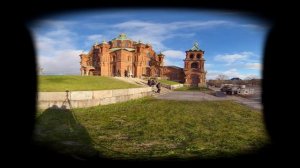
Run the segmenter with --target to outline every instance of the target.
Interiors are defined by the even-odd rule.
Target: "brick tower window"
[[[197,54],[197,59],[200,59],[201,57],[201,55],[199,54]]]
[[[190,56],[190,59],[192,59],[194,58],[194,54],[190,54],[189,58]]]
[[[195,62],[191,64],[191,68],[198,68],[198,64],[199,63]]]

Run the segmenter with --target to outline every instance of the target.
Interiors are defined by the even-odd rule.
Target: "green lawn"
[[[39,83],[38,84],[38,90],[44,92],[65,91],[65,90],[78,91],[99,90],[120,89],[132,88],[136,88],[140,86],[133,84],[132,84],[108,77],[92,76],[60,76],[56,75],[58,76],[38,76]]]
[[[161,79],[162,80],[157,80],[160,82],[164,84],[173,85],[180,84],[180,83],[173,81]]]
[[[200,102],[184,101],[159,100],[151,98],[143,98],[126,102],[96,107],[68,110],[58,110],[50,109],[38,112],[35,133],[35,141],[40,145],[45,145],[55,150],[65,154],[71,154],[83,158],[87,156],[99,156],[117,159],[146,159],[169,158],[185,159],[195,157],[200,158],[223,157],[234,156],[242,152],[249,152],[258,149],[268,143],[268,138],[263,124],[262,113],[231,101]]]
[[[185,86],[180,88],[175,89],[175,91],[211,91],[211,90],[205,87],[189,87]]]

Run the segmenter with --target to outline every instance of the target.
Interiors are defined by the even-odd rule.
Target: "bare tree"
[[[260,80],[256,78],[258,77],[254,75],[248,75],[250,76],[246,77],[247,83],[250,84],[252,85],[250,86],[258,85]]]
[[[216,79],[219,80],[223,81],[228,79],[228,76],[227,76],[223,74],[219,74]]]
[[[217,86],[219,87],[225,82],[223,81],[229,79],[227,78],[229,77],[223,74],[219,74],[216,78]]]

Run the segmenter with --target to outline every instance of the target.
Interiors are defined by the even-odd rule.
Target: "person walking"
[[[127,77],[128,77],[128,71],[126,69],[124,72],[124,76]]]
[[[159,81],[156,85],[157,89],[157,93],[160,93],[161,89],[161,83]]]

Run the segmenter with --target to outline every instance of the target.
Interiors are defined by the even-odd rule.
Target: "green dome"
[[[121,33],[118,37],[113,39],[114,40],[131,40],[129,39],[128,39],[126,34],[125,33]]]
[[[196,42],[192,45],[194,46],[189,50],[194,51],[200,51],[199,45],[198,42]]]
[[[105,39],[104,41],[103,39],[102,44],[108,44]]]

